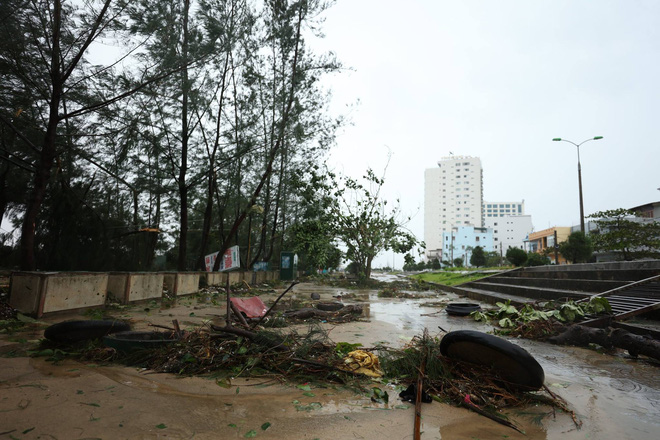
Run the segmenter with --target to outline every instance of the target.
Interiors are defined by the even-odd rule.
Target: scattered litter
[[[344,360],[344,365],[340,367],[345,370],[358,374],[363,374],[370,377],[382,377],[384,373],[380,370],[380,366],[378,358],[374,353],[361,350],[356,350],[349,353]]]

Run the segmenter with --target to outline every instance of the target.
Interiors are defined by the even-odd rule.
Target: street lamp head
[[[560,141],[563,139],[559,138],[554,138],[551,140],[556,141]]]
[[[594,140],[598,140],[603,139],[603,136],[596,136],[592,139]]]

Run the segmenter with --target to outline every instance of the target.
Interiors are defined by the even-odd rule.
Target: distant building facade
[[[520,202],[484,202],[484,218],[487,219],[490,217],[495,217],[516,216],[525,215],[524,200]]]
[[[483,172],[480,159],[476,157],[464,156],[450,156],[442,158],[437,164],[437,168],[425,169],[424,236],[426,247],[426,257],[443,259],[444,245],[443,235],[456,227],[465,226],[482,227],[484,219],[483,206]]]
[[[493,240],[493,229],[470,226],[457,226],[448,231],[443,232],[443,241],[444,245],[441,259],[447,261],[452,261],[457,258],[463,258],[465,264],[469,263],[469,259],[471,255],[471,250],[478,246],[482,247],[485,252],[494,251]]]
[[[530,215],[505,215],[507,216],[487,217],[486,216],[484,226],[493,230],[493,244],[496,251],[501,251],[504,255],[509,247],[513,247],[525,249],[525,243],[529,236],[533,230],[532,220]]]
[[[559,244],[567,240],[569,235],[571,234],[571,227],[553,227],[541,231],[530,233],[527,243],[527,249],[529,252],[544,253],[545,250],[549,248],[551,249],[549,256],[552,263],[555,264],[555,259],[554,250],[555,244]],[[567,264],[567,261],[558,253],[558,264]],[[557,239],[555,243],[555,236],[554,238],[555,230],[557,233]]]

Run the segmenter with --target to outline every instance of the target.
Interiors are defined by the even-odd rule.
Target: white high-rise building
[[[426,245],[426,258],[442,258],[443,243],[442,242],[443,232],[450,231],[455,227],[469,225],[482,228],[484,219],[483,206],[483,173],[480,159],[476,157],[464,156],[449,156],[441,159],[438,163],[438,167],[425,170],[424,238]]]
[[[484,202],[484,218],[486,219],[489,217],[495,217],[514,216],[525,215],[524,200],[520,202]]]

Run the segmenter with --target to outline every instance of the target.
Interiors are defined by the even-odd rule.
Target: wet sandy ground
[[[284,439],[412,439],[414,407],[397,399],[398,392],[392,387],[386,387],[390,395],[390,405],[375,404],[366,396],[341,388],[322,388],[312,385],[311,394],[291,384],[272,384],[263,379],[236,379],[228,390],[205,378],[184,378],[119,366],[103,366],[67,361],[54,365],[43,358],[3,357],[0,361],[0,439],[221,439],[244,438]],[[507,413],[525,431],[523,435],[466,410],[435,402],[423,405],[422,439],[657,439],[660,426],[660,379],[658,366],[621,355],[611,356],[580,348],[560,347],[524,340],[514,340],[538,359],[546,374],[546,383],[552,391],[566,399],[585,425],[577,430],[569,416],[541,406],[510,409]],[[326,325],[334,342],[359,342],[368,347],[380,343],[400,347],[425,328],[433,333],[467,328],[488,331],[490,327],[465,318],[449,317],[438,304],[457,299],[453,294],[419,293],[416,299],[379,299],[375,291],[359,291],[357,297],[342,301],[366,303],[365,322]],[[195,328],[207,320],[222,324],[225,308],[184,298],[171,308],[163,309],[141,306],[117,312],[116,316],[132,318],[135,329],[146,329],[148,323],[168,325],[176,318],[185,327]],[[320,293],[322,300],[329,300],[343,290],[301,283],[294,288],[292,296],[307,299],[312,292]],[[5,335],[0,335],[0,353],[6,353],[20,345]],[[71,315],[46,319],[51,322],[82,317]],[[35,340],[41,337],[41,332],[20,336]]]

